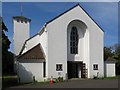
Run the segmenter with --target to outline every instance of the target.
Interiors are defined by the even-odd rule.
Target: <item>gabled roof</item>
[[[79,5],[81,4],[76,4],[76,5],[64,12],[52,19],[45,23],[43,27],[41,29],[39,33],[38,33],[26,40],[23,46],[21,52],[20,50],[20,54],[21,54],[27,41],[31,39],[37,35],[40,34],[42,34],[45,29],[42,29],[47,26],[47,24],[51,23],[53,21],[63,15],[68,12],[74,8],[78,6],[81,8],[82,8],[82,10],[89,16],[87,17],[90,17],[97,26],[104,32],[104,30],[96,23],[98,22],[94,22],[96,21],[83,9],[82,6]]]
[[[39,44],[37,45],[23,54],[19,56],[18,55],[18,59],[45,59],[45,56],[43,50],[41,46],[41,44]]]
[[[19,54],[20,55],[21,55],[23,50],[24,50],[26,42],[31,39],[38,35],[38,33],[36,34],[35,35],[31,37],[26,40],[25,41]]]
[[[113,63],[117,62],[114,58],[110,57],[108,57],[107,60],[104,61],[106,62],[110,63],[108,62]]]
[[[76,7],[79,6],[81,9],[82,7],[82,9],[88,16],[89,17],[90,17],[95,24],[104,32],[104,31],[97,23],[85,10],[85,8],[84,10],[81,5],[80,7],[80,4],[76,4],[76,5],[64,12],[52,19],[47,22],[46,22],[45,26],[53,21],[63,15],[71,10]]]

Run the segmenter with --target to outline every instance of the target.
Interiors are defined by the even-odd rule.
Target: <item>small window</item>
[[[17,22],[19,22],[19,19],[17,19]]]
[[[27,23],[27,21],[24,22]]]
[[[62,64],[56,64],[56,71],[62,71]]]
[[[21,23],[23,23],[23,20],[21,20]]]
[[[93,66],[93,70],[98,70],[98,64],[94,64]]]

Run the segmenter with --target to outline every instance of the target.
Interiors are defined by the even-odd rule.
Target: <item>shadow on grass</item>
[[[18,83],[18,81],[17,76],[3,76],[2,79],[2,89],[4,90],[10,87],[22,85],[29,84],[27,83],[21,83],[23,84]]]
[[[5,89],[11,86],[15,86],[18,85],[17,80],[17,78],[2,78],[2,89]]]

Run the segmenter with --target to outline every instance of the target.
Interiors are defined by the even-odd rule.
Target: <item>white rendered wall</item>
[[[103,31],[100,30],[96,25],[97,24],[93,24],[92,26],[91,24],[90,33],[89,31],[90,45],[90,78],[94,78],[92,77],[97,75],[98,72],[100,74],[97,76],[102,77],[104,77],[104,65],[103,56],[104,42],[103,44],[104,39],[104,35]],[[93,64],[98,64],[98,70],[93,70]]]
[[[87,36],[85,40],[90,42],[85,42],[83,43],[88,44],[87,49],[84,50],[85,52],[82,53],[83,56],[81,59],[84,58],[85,60],[88,64],[88,68],[89,68],[88,72],[89,76],[88,76],[89,78],[93,76],[94,74],[94,72],[92,68],[92,64],[94,63],[98,63],[99,65],[99,74],[102,75],[103,75],[103,68],[104,70],[103,61],[103,32],[86,14],[78,5],[77,7],[68,12],[51,22],[47,25],[48,31],[48,64],[48,73],[49,78],[51,76],[57,77],[58,73],[55,69],[56,69],[56,63],[62,63],[63,65],[62,77],[63,75],[64,77],[66,72],[67,73],[67,40],[67,28],[70,22],[74,20],[79,20],[83,22],[87,25],[87,29],[89,32],[88,38]],[[86,53],[87,50],[88,53],[86,55],[83,55],[84,54]]]
[[[112,63],[108,62],[110,63],[105,62],[105,68],[104,66],[105,72],[105,76],[108,77],[112,77],[116,76],[115,65],[115,63]]]
[[[47,28],[44,28],[44,32],[40,35],[40,39],[39,40],[45,55],[46,68],[45,72],[46,70],[46,78],[48,78],[48,33]]]
[[[16,20],[13,20],[14,28],[14,35],[13,40],[14,38],[14,54],[17,55],[19,54],[26,39],[27,40],[29,37],[29,25],[30,23],[29,22],[25,23],[23,19],[23,23],[20,22],[22,21],[17,22]]]
[[[35,63],[30,63],[28,60],[28,63],[19,63],[18,67],[19,65],[18,70],[18,75],[20,78],[20,82],[23,83],[29,82],[33,82],[33,76],[35,76],[35,80],[39,82],[40,81],[44,81],[43,74],[43,63],[41,62],[37,63],[33,62]]]
[[[47,32],[46,27],[44,31],[40,36],[40,37],[39,41],[45,54],[46,57],[47,53]]]

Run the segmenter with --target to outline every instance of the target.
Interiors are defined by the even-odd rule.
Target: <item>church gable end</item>
[[[104,31],[96,21],[90,16],[82,6],[79,5],[81,4],[76,4],[76,5],[64,12],[52,19],[47,22],[46,22],[45,26],[47,26],[47,25],[55,20],[65,14],[78,6],[82,9],[89,18],[100,28],[100,31],[101,29],[104,33]]]

